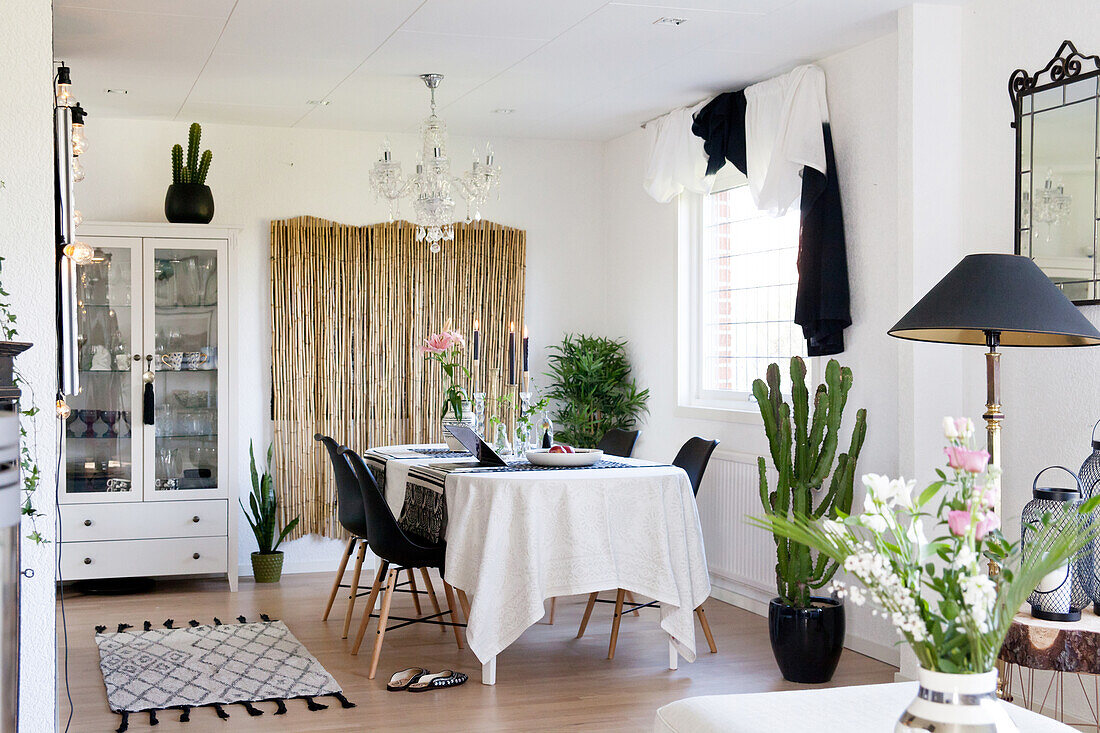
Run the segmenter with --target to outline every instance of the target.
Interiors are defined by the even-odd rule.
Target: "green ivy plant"
[[[26,402],[32,406],[20,411],[20,459],[23,499],[21,513],[30,521],[30,531],[26,537],[37,544],[49,542],[43,536],[37,526],[37,520],[45,515],[34,508],[33,498],[41,482],[41,473],[35,457],[37,453],[37,431],[35,419],[39,412],[31,383],[24,378],[17,366],[13,371],[13,385],[26,393],[30,397]],[[18,333],[16,325],[17,317],[11,310],[10,295],[0,281],[0,326],[5,341],[17,341]],[[0,256],[0,278],[2,274],[4,258]],[[0,188],[4,183],[0,181]]]
[[[593,448],[608,430],[616,428],[626,430],[632,429],[641,415],[647,412],[648,389],[640,389],[631,376],[631,368],[626,355],[626,342],[597,336],[566,334],[560,345],[550,346],[549,369],[550,386],[546,394],[555,404],[555,440],[578,447]]]

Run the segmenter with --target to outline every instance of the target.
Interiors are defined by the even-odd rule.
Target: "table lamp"
[[[988,448],[991,465],[1000,466],[1000,432],[1003,419],[999,379],[999,346],[1044,347],[1091,346],[1100,344],[1100,333],[1029,257],[1006,254],[973,254],[965,257],[887,332],[894,337],[919,341],[986,346],[987,401],[985,414]]]

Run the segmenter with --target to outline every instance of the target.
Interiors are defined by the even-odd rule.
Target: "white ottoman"
[[[756,693],[692,697],[671,703],[657,710],[653,733],[761,733],[765,731],[792,731],[803,730],[890,733],[903,710],[917,694],[917,682],[899,683]],[[1023,733],[1073,733],[1073,728],[1018,706],[1002,702],[1009,710],[1010,717]]]

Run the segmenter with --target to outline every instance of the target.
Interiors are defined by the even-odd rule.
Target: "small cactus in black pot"
[[[189,130],[187,157],[185,166],[182,146],[176,143],[172,148],[172,183],[169,187],[165,201],[165,214],[168,221],[175,223],[209,223],[213,217],[214,205],[211,190],[205,183],[213,157],[210,149],[203,152],[200,159],[199,151],[201,135],[201,126],[197,123],[192,123]]]

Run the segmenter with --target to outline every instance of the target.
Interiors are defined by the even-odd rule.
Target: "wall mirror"
[[[1097,89],[1100,78],[1100,56],[1082,56],[1068,39],[1045,68],[1033,74],[1019,68],[1010,76],[1009,89],[1015,111],[1016,147],[1016,204],[1015,253],[1030,256],[1075,304],[1100,304],[1100,268],[1097,263],[1100,210],[1100,96]]]

